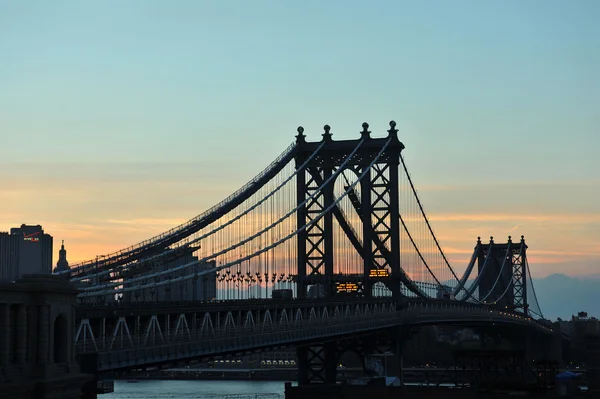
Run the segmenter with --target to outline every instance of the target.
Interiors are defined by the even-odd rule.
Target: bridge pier
[[[319,385],[329,385],[337,383],[337,370],[339,365],[349,360],[345,355],[348,351],[357,355],[366,374],[381,373],[402,378],[403,363],[402,350],[404,344],[410,334],[410,330],[398,327],[394,327],[359,336],[348,337],[335,341],[329,341],[308,346],[297,347],[298,371],[298,386]],[[368,360],[372,355],[376,362],[381,362],[382,369],[377,370]],[[379,357],[384,355],[384,359]]]
[[[82,387],[93,377],[81,373],[75,359],[74,338],[75,313],[74,308],[78,291],[61,277],[42,275],[28,275],[14,283],[0,283],[0,398],[13,399],[59,399],[81,399]]]
[[[303,385],[316,384],[314,383],[336,384],[337,368],[336,343],[331,341],[315,346],[303,346],[297,348],[298,368],[298,384]]]
[[[402,384],[404,383],[403,372],[404,367],[403,366],[403,346],[406,341],[408,337],[401,333],[400,333],[395,343],[395,348],[397,368],[398,368],[397,376],[400,380]]]

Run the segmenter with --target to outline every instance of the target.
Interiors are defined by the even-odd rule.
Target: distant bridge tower
[[[528,315],[527,282],[526,283],[527,272],[526,251],[528,247],[525,243],[524,236],[521,236],[521,241],[517,243],[512,242],[510,235],[506,243],[495,243],[492,236],[489,244],[478,245],[479,251],[477,255],[478,260],[479,286],[479,299],[488,303],[494,303],[500,307],[520,311]]]
[[[360,139],[334,141],[329,126],[325,124],[321,142],[307,142],[303,127],[298,127],[296,161],[297,170],[320,145],[324,144],[318,155],[309,162],[306,171],[297,175],[297,203],[300,207],[297,213],[297,224],[299,228],[314,219],[334,203],[334,179],[313,199],[302,205],[319,187],[323,182],[327,181],[351,154],[361,140],[362,144],[344,167],[358,175],[365,174],[356,192],[352,191],[356,204],[360,202],[359,215],[362,221],[362,243],[361,254],[364,264],[360,292],[368,298],[372,293],[372,282],[368,280],[370,275],[390,275],[386,282],[394,297],[400,296],[400,232],[399,209],[399,161],[404,145],[398,140],[396,123],[392,120],[387,138],[371,138],[368,123],[363,123]],[[334,249],[333,218],[338,216],[338,221],[343,222],[335,206],[317,222],[298,235],[298,294],[299,299],[305,297],[309,285],[322,283],[326,297],[334,294]],[[380,159],[371,166],[372,162],[383,149]]]

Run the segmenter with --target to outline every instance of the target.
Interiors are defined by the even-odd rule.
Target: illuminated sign
[[[389,277],[389,273],[387,269],[373,269],[369,271],[369,276],[370,278],[385,277]]]
[[[41,232],[34,232],[36,233],[28,234],[24,234],[24,241],[37,242],[39,242],[39,238],[35,236]]]
[[[350,293],[357,292],[358,290],[358,285],[355,283],[337,283],[336,285],[336,289],[337,293]]]

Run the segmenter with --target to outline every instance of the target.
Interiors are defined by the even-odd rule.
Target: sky
[[[389,119],[397,121],[405,158],[433,227],[453,264],[465,265],[478,237],[526,236],[531,273],[539,278],[556,273],[583,278],[600,276],[600,70],[600,3],[594,0],[416,1],[184,1],[32,1],[0,0],[0,232],[24,223],[39,224],[57,240],[65,240],[71,264],[122,248],[163,232],[213,206],[257,174],[292,142],[300,124],[310,140],[320,140],[323,124],[331,124],[334,139],[358,138],[362,122],[369,122],[374,136],[385,136]]]

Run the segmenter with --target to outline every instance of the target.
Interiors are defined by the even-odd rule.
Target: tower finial
[[[323,141],[327,142],[331,142],[332,140],[332,135],[330,132],[331,127],[329,125],[325,125],[323,129],[324,129],[323,137]]]
[[[301,126],[300,125],[297,129],[298,134],[296,137],[296,142],[299,143],[303,143],[305,142],[305,138],[306,136],[302,133],[304,132],[304,128]]]
[[[390,129],[388,130],[389,136],[397,139],[398,136],[397,135],[398,130],[394,127],[396,127],[396,122],[393,120],[389,122]]]
[[[370,137],[370,133],[372,133],[368,130],[369,128],[369,124],[366,122],[365,121],[362,125],[363,130],[361,132],[361,137],[364,139],[369,139]]]

